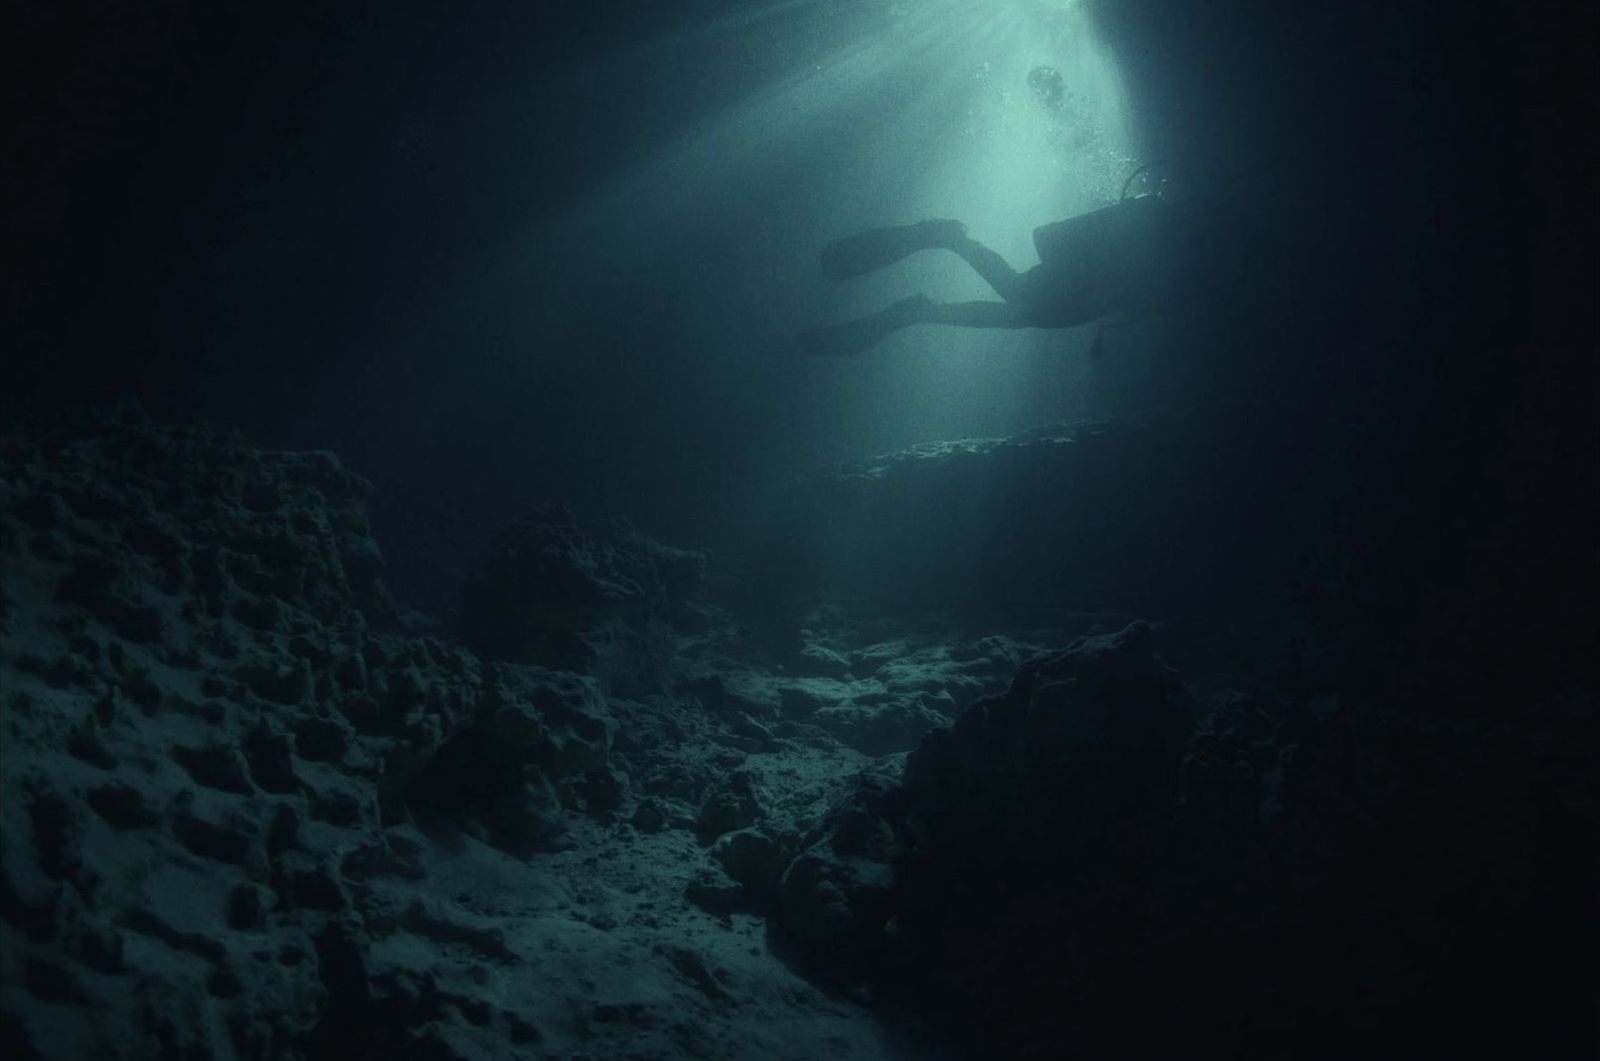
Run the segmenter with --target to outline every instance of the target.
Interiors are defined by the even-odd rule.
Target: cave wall
[[[1580,21],[1572,6],[1523,18],[1422,3],[1329,8],[1238,3],[1095,5],[1096,15],[1123,68],[1151,150],[1187,163],[1197,183],[1240,206],[1254,222],[1239,231],[1275,262],[1273,283],[1189,338],[1182,356],[1210,369],[1228,360],[1211,400],[1242,415],[1209,418],[1204,430],[1217,456],[1212,481],[1242,526],[1265,521],[1304,528],[1301,547],[1322,557],[1313,607],[1349,674],[1372,686],[1490,711],[1499,697],[1528,694],[1529,676],[1505,661],[1536,659],[1538,696],[1566,686],[1594,630],[1582,604],[1596,583],[1592,532],[1600,448],[1595,412],[1597,197],[1577,190],[1594,142],[1579,101],[1592,97],[1593,40],[1571,31]]]

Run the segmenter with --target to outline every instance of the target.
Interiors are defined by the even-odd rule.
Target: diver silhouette
[[[1002,299],[945,303],[917,293],[878,312],[839,324],[807,328],[800,333],[801,346],[813,354],[846,356],[866,352],[900,328],[923,322],[971,328],[1066,328],[1116,318],[1131,323],[1168,302],[1183,266],[1188,211],[1165,196],[1153,194],[1122,199],[1113,205],[1033,229],[1033,240],[1041,262],[1026,271],[1015,270],[1001,255],[968,236],[965,224],[952,220],[934,220],[870,230],[829,243],[821,254],[822,273],[838,281],[882,268],[922,249],[945,249],[959,255]]]

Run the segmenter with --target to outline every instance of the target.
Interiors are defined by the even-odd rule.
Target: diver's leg
[[[823,248],[821,255],[822,273],[828,278],[838,280],[859,276],[898,261],[916,251],[946,246],[965,237],[965,226],[954,220],[941,219],[873,229],[833,241]]]
[[[1021,290],[1022,276],[996,252],[967,236],[965,225],[951,220],[931,220],[908,225],[874,229],[832,242],[822,251],[822,269],[825,276],[836,280],[858,276],[901,259],[918,250],[943,247],[956,253],[1004,299],[1015,302]]]
[[[1028,327],[1018,306],[1005,302],[983,301],[968,301],[957,303],[945,303],[933,302],[922,309],[919,319],[923,322],[974,328],[995,328],[1016,329]]]
[[[923,315],[935,304],[924,295],[911,295],[876,313],[839,324],[807,328],[799,333],[800,344],[807,352],[825,356],[849,356],[866,352],[896,330],[928,319]]]
[[[930,323],[964,327],[1018,329],[1029,326],[1020,307],[1006,302],[974,301],[955,303],[940,303],[921,295],[912,295],[876,313],[841,324],[804,329],[800,334],[800,345],[810,353],[828,356],[849,356],[866,352],[881,342],[896,330],[916,323]]]
[[[1011,267],[998,253],[965,235],[944,245],[960,256],[972,268],[1007,302],[1016,301],[1021,292],[1023,275]]]

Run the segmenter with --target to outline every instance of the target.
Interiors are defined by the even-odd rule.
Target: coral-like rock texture
[[[832,1003],[775,961],[753,934],[750,915],[705,914],[685,897],[695,876],[721,870],[704,847],[724,829],[824,804],[833,758],[860,759],[837,745],[812,753],[819,791],[761,795],[774,766],[732,775],[695,702],[609,700],[601,684],[624,685],[589,653],[538,663],[483,659],[389,597],[363,505],[369,487],[330,454],[263,453],[224,433],[156,427],[135,416],[6,438],[0,480],[4,772],[0,772],[0,1002],[8,1057],[812,1057],[830,1041],[860,1057],[878,1055],[877,1033],[846,1005]],[[695,579],[696,555],[644,546],[616,560],[657,603],[673,578]],[[774,881],[784,851],[754,834],[722,843],[717,856],[745,882]],[[635,598],[580,601],[596,624],[637,631]],[[653,725],[674,735],[677,756],[640,741]],[[619,741],[619,716],[632,722],[631,740]],[[595,546],[570,536],[571,557]],[[545,596],[544,608],[578,606]]]
[[[397,908],[385,884],[418,876],[417,842],[391,830],[422,810],[479,832],[492,843],[520,850],[553,830],[574,782],[605,766],[611,728],[589,678],[531,668],[504,672],[435,637],[411,633],[381,584],[382,561],[363,514],[367,485],[329,454],[261,453],[225,436],[130,423],[102,436],[8,452],[4,486],[5,728],[3,910],[13,1034],[49,1056],[112,1056],[131,1048],[116,1037],[134,1033],[141,1054],[275,1056],[338,1031],[328,1023],[329,1001],[349,992],[371,1004],[403,980],[431,978],[426,955],[398,956],[381,988],[351,959],[351,939],[455,938],[481,961],[508,957],[493,933],[458,924],[414,901]],[[489,1008],[481,1022],[509,1032],[511,1016]],[[19,992],[51,1004],[17,1006]]]
[[[0,1027],[8,1057],[861,1059],[1118,1057],[1430,1056],[1471,1039],[1505,1055],[1556,1057],[1580,998],[1594,927],[1569,916],[1592,899],[1584,845],[1595,810],[1593,713],[1578,692],[1495,716],[1456,718],[1240,676],[1191,628],[1026,603],[962,613],[914,609],[895,587],[1006,512],[1005,502],[882,573],[884,594],[784,600],[791,636],[779,642],[748,607],[751,586],[711,572],[712,558],[544,508],[505,529],[467,583],[455,624],[414,613],[391,597],[364,509],[368,485],[331,455],[262,452],[229,435],[110,417],[0,438]],[[1049,435],[999,446],[954,446],[861,472],[858,517],[975,483],[958,465],[1079,468],[1060,482],[1105,490],[1134,443],[1113,434]],[[886,554],[904,526],[858,526],[863,555]]]

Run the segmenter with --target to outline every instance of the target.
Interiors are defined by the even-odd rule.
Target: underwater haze
[[[420,494],[448,493],[475,518],[501,517],[551,492],[595,513],[622,515],[701,540],[745,501],[753,482],[939,437],[1000,436],[1091,409],[1083,331],[984,334],[916,328],[861,363],[820,364],[794,354],[800,327],[848,317],[917,290],[940,298],[984,297],[985,285],[952,256],[930,253],[846,286],[823,280],[816,259],[828,240],[871,226],[953,216],[1021,267],[1033,263],[1032,227],[1115,201],[1141,156],[1118,67],[1080,4],[716,4],[681,14],[555,16],[508,6],[455,21],[400,7],[329,25],[255,27],[214,16],[173,15],[171,26],[139,26],[149,53],[123,59],[118,105],[156,128],[86,147],[128,164],[120,237],[103,236],[103,295],[123,308],[110,342],[135,348],[129,359],[183,360],[179,387],[143,385],[155,403],[200,403],[272,444],[329,446]],[[178,277],[147,276],[139,248],[167,244],[179,230]],[[224,99],[187,99],[206,77],[223,81]],[[250,54],[248,73],[231,69],[230,51]],[[69,127],[34,134],[43,139],[85,135]],[[1029,84],[1033,70],[1058,79],[1044,90]],[[167,35],[192,51],[164,58]],[[168,133],[168,107],[190,128]]]
[[[1403,2],[1336,6],[1164,0],[595,0],[589,3],[20,3],[8,22],[0,436],[0,1045],[8,1057],[874,1059],[1593,1057],[1597,1024],[1596,500],[1600,487],[1600,201],[1593,171],[1593,46],[1568,19]]]

